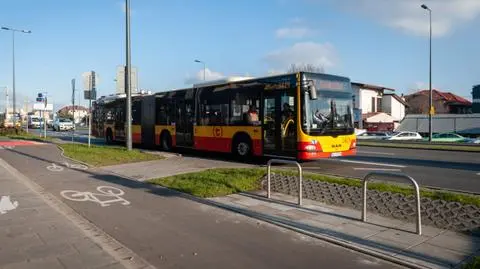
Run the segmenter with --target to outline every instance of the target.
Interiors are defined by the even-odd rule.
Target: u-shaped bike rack
[[[421,213],[420,198],[420,194],[419,187],[416,181],[411,177],[407,175],[402,173],[382,172],[376,171],[378,172],[372,172],[366,175],[363,180],[363,202],[362,221],[366,223],[367,204],[366,199],[367,201],[367,184],[368,180],[375,176],[387,176],[399,178],[403,178],[407,179],[414,185],[416,198],[417,220],[416,226],[417,234],[421,235],[422,231],[421,222]]]
[[[302,191],[303,172],[302,168],[298,162],[294,161],[285,160],[277,159],[272,159],[268,161],[267,166],[267,198],[271,199],[271,167],[272,163],[283,164],[294,164],[297,166],[299,175],[298,186],[298,205],[302,207],[302,197],[303,189]]]

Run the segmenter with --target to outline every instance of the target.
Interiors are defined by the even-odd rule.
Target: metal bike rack
[[[271,199],[271,167],[272,163],[285,164],[294,164],[297,166],[299,175],[298,186],[298,205],[302,207],[302,182],[303,172],[302,168],[298,162],[294,161],[285,160],[277,159],[272,159],[268,161],[267,166],[267,198]]]
[[[364,177],[363,182],[363,202],[362,221],[366,223],[367,204],[366,199],[367,201],[367,181],[374,176],[389,176],[399,178],[403,178],[407,179],[414,185],[416,198],[417,216],[416,230],[418,235],[421,235],[422,231],[421,224],[421,213],[420,198],[420,194],[419,187],[416,181],[411,177],[407,175],[402,173],[382,172],[371,172]]]

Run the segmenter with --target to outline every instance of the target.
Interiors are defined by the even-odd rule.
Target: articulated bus
[[[167,151],[177,147],[184,147],[199,150],[232,153],[243,158],[251,156],[263,156],[289,158],[301,161],[332,157],[352,155],[356,154],[356,139],[354,132],[352,110],[352,90],[349,78],[332,75],[301,72],[297,73],[258,78],[233,78],[195,85],[191,88],[161,92],[153,94],[136,94],[132,96],[132,143],[150,147],[158,147]],[[102,97],[95,101],[93,106],[92,129],[95,136],[104,138],[106,142],[125,141],[125,130],[126,100],[124,95]]]

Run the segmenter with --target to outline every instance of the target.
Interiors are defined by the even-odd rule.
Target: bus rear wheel
[[[172,147],[172,140],[170,134],[166,132],[164,132],[161,136],[161,142],[160,140],[161,145],[161,149],[165,151],[170,151]]]
[[[249,137],[240,136],[242,137],[237,137],[234,141],[232,149],[232,153],[237,157],[243,160],[245,160],[251,156],[252,152],[252,143]]]

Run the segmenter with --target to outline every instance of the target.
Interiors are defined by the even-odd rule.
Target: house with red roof
[[[436,114],[468,114],[472,113],[472,102],[464,98],[454,94],[450,92],[443,92],[433,88],[432,93],[432,101]],[[405,100],[408,105],[407,110],[407,114],[427,114],[429,111],[429,90],[421,90],[417,92],[406,96],[405,95]]]

